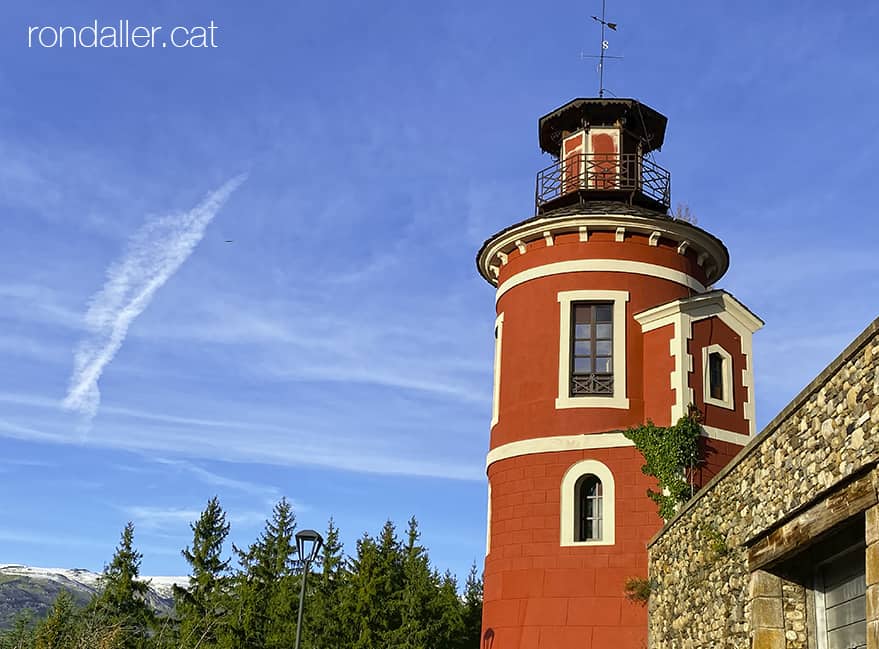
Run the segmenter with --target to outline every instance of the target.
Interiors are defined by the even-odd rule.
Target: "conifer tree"
[[[39,626],[36,631],[33,645],[35,649],[66,649],[73,646],[75,631],[75,611],[72,595],[66,590],[62,590],[56,598],[48,615]]]
[[[371,649],[379,644],[380,593],[377,585],[378,561],[377,543],[365,532],[356,544],[356,555],[350,562],[349,588],[348,595],[344,600],[345,620],[350,626],[353,633],[351,649]]]
[[[258,540],[245,551],[235,548],[241,568],[236,578],[236,596],[238,600],[235,628],[235,647],[272,649],[289,646],[290,638],[295,635],[297,596],[293,567],[296,551],[294,539],[295,517],[292,507],[285,497],[275,505],[272,514]]]
[[[463,618],[462,649],[475,649],[479,647],[481,638],[482,612],[483,606],[483,581],[477,570],[475,561],[472,565],[465,584],[463,598]]]
[[[339,538],[339,531],[331,517],[324,539],[324,543],[318,563],[322,570],[316,577],[312,593],[307,595],[305,625],[303,632],[304,644],[312,649],[331,649],[352,646],[351,626],[345,622],[345,598],[349,589],[342,545]]]
[[[365,534],[357,543],[357,555],[350,563],[350,591],[345,603],[346,619],[350,621],[354,635],[352,645],[354,649],[394,648],[401,618],[402,564],[401,549],[393,523],[387,520],[376,540]]]
[[[218,499],[212,497],[197,521],[190,525],[193,535],[192,545],[183,550],[182,554],[191,567],[191,571],[188,588],[174,587],[175,606],[180,622],[178,646],[182,649],[192,647],[217,647],[219,637],[224,633],[228,614],[228,593],[230,560],[222,558],[222,549],[230,528]]]
[[[402,549],[402,585],[400,607],[400,625],[397,632],[393,634],[394,640],[392,644],[400,649],[425,649],[430,646],[435,624],[433,617],[433,602],[436,596],[437,584],[431,570],[427,550],[419,543],[420,537],[417,522],[414,516],[409,520],[406,544]]]
[[[436,621],[435,631],[432,636],[432,642],[429,649],[443,649],[460,646],[464,630],[461,600],[458,596],[457,581],[448,570],[439,581],[434,607],[434,613]]]
[[[138,579],[142,555],[135,549],[133,540],[134,530],[133,523],[128,522],[122,533],[120,541],[110,562],[105,568],[99,580],[101,590],[94,603],[94,608],[99,617],[105,618],[109,623],[118,625],[122,630],[121,646],[125,649],[139,649],[145,646],[148,631],[154,620],[154,615],[147,601],[148,584]]]
[[[34,636],[32,620],[30,611],[26,610],[16,616],[11,629],[0,637],[0,649],[29,649],[33,644]]]

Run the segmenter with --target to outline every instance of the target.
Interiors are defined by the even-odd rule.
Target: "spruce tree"
[[[435,624],[432,607],[437,588],[426,549],[419,543],[420,534],[415,516],[409,520],[406,544],[402,550],[402,585],[400,605],[400,625],[394,635],[392,645],[401,649],[425,649],[430,646]]]
[[[344,618],[351,628],[353,635],[351,649],[372,649],[379,646],[380,593],[377,585],[378,555],[376,542],[365,532],[356,544],[356,556],[350,560],[349,591],[344,601],[345,614]]]
[[[133,540],[134,530],[133,523],[128,522],[121,535],[120,542],[110,562],[105,568],[99,580],[100,592],[94,603],[94,609],[98,616],[105,619],[109,625],[118,626],[121,630],[121,648],[126,649],[139,649],[145,646],[149,629],[154,621],[154,615],[147,601],[148,584],[138,579],[142,555],[135,549]]]
[[[183,550],[182,554],[191,567],[188,588],[174,587],[175,604],[180,623],[178,646],[182,649],[193,647],[209,648],[217,646],[219,637],[225,633],[228,614],[228,594],[230,561],[222,558],[222,549],[230,528],[218,499],[212,497],[197,521],[190,525],[193,535],[192,545]]]
[[[34,639],[33,622],[30,610],[25,610],[16,616],[11,629],[5,633],[0,638],[0,649],[29,649],[33,644]]]
[[[234,647],[270,649],[287,647],[295,633],[298,593],[294,576],[294,558],[296,551],[294,538],[295,516],[292,507],[285,497],[275,505],[272,514],[258,540],[245,551],[235,548],[241,568],[235,578],[237,605],[234,627]]]
[[[313,577],[315,585],[307,597],[303,635],[303,645],[312,649],[332,649],[351,646],[352,640],[351,627],[345,619],[345,599],[349,593],[347,574],[342,545],[339,538],[339,531],[331,517],[324,539],[324,544],[318,561],[321,571]]]
[[[377,539],[372,539],[367,533],[357,542],[357,555],[351,562],[350,591],[345,608],[346,619],[350,621],[354,635],[352,649],[392,649],[396,640],[401,618],[402,566],[401,547],[396,535],[395,527],[391,521],[386,521]]]
[[[67,649],[73,647],[76,632],[75,625],[75,612],[73,599],[68,590],[62,590],[57,596],[48,615],[39,626],[36,631],[33,645],[35,649]]]
[[[434,614],[436,621],[436,630],[433,634],[430,649],[445,649],[459,646],[464,632],[462,605],[458,595],[457,580],[448,570],[439,580],[439,585],[434,603]]]
[[[471,568],[465,583],[463,601],[463,620],[462,649],[477,649],[480,645],[481,635],[483,600],[483,581],[477,570],[475,561]]]

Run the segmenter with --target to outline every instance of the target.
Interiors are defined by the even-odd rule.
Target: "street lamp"
[[[299,649],[300,645],[300,637],[303,613],[305,589],[307,576],[311,562],[315,560],[323,544],[323,538],[319,533],[313,530],[301,530],[295,535],[298,554],[299,558],[304,564],[300,594],[297,627],[295,643],[295,649]]]

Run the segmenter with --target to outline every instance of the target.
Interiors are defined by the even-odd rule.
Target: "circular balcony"
[[[536,213],[541,214],[560,207],[597,200],[614,200],[638,205],[664,213],[671,207],[670,173],[649,159],[637,154],[582,153],[570,155],[538,172],[536,182]]]

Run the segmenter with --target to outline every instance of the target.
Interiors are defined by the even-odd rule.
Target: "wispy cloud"
[[[197,520],[201,514],[200,510],[187,508],[169,508],[135,505],[121,508],[124,512],[130,518],[137,528],[148,530],[179,529],[188,531],[189,525]],[[246,511],[226,515],[227,522],[243,525],[259,524],[266,520],[267,514],[259,511]]]
[[[278,427],[265,428],[256,422],[245,437],[238,428],[227,432],[216,428],[208,439],[201,431],[193,431],[188,427],[157,427],[133,426],[120,422],[93,431],[88,442],[91,447],[122,450],[140,453],[178,455],[215,461],[280,466],[317,466],[335,470],[393,476],[405,476],[470,481],[484,481],[484,469],[478,459],[470,456],[463,460],[455,455],[431,456],[421,452],[411,443],[392,445],[378,445],[375,439],[360,441],[361,435],[340,433],[330,436],[307,430]],[[19,425],[0,419],[0,437],[75,446],[83,442],[68,433],[63,421],[58,423],[59,433]],[[216,487],[225,477],[202,474],[200,478],[213,480]],[[237,484],[238,490],[250,488],[243,484]],[[308,507],[295,503],[298,509]]]
[[[100,400],[98,382],[103,371],[122,345],[132,322],[146,309],[154,295],[183,264],[201,240],[207,227],[231,195],[247,178],[240,174],[209,194],[198,206],[183,214],[173,214],[148,222],[131,237],[126,254],[108,268],[105,285],[92,299],[84,320],[92,334],[81,342],[75,353],[74,368],[68,392],[63,402],[65,407],[83,414],[89,421],[96,415]]]
[[[237,490],[246,493],[273,499],[278,497],[280,492],[276,487],[230,478],[205,469],[189,461],[160,458],[154,460],[160,464],[178,468],[189,473],[205,484],[213,486]]]
[[[67,534],[62,535],[37,531],[27,530],[4,529],[6,530],[0,530],[0,541],[4,542],[40,546],[55,546],[66,547],[73,546],[89,548],[98,548],[106,545],[105,541],[101,541],[78,537],[73,537]]]

